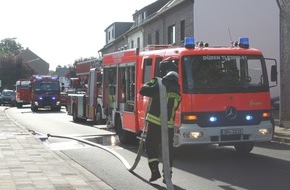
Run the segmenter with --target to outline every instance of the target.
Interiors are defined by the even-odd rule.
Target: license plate
[[[222,129],[221,132],[222,135],[235,135],[242,134],[243,133],[243,129],[241,128],[233,128],[231,129]]]

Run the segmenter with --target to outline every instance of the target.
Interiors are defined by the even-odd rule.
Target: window
[[[114,108],[115,107],[116,97],[116,88],[117,80],[116,75],[117,70],[116,67],[111,67],[113,68],[106,68],[104,73],[107,73],[104,76],[106,83],[104,87],[105,89],[106,87],[106,96],[108,104],[110,108]],[[109,113],[110,116],[113,113]]]
[[[134,48],[134,41],[132,39],[131,44],[131,48]]]
[[[267,80],[264,63],[261,57],[257,56],[243,55],[207,55],[203,56],[185,56],[182,58],[183,78],[183,88],[185,92],[222,92],[220,93],[229,92],[239,92],[260,91],[267,88],[268,81]]]
[[[111,32],[112,34],[112,39],[116,38],[115,37],[115,34],[114,29],[113,27]]]
[[[137,40],[137,48],[140,48],[140,37],[138,37]]]
[[[168,44],[174,44],[176,42],[175,37],[175,25],[172,25],[168,27]]]
[[[161,62],[163,58],[161,57],[157,57],[155,60],[155,74],[154,75],[155,77],[159,76],[159,72],[160,74],[159,69],[160,62]]]
[[[182,20],[180,23],[180,41],[183,41],[185,37],[185,20]]]
[[[147,12],[145,10],[143,13],[143,21],[146,20],[147,16]]]
[[[159,45],[158,44],[160,43],[159,38],[159,31],[158,29],[155,33],[155,44]]]
[[[152,65],[152,59],[150,58],[148,59],[144,59],[143,63],[144,65],[143,81],[143,84],[145,84],[145,83],[150,81],[151,77]]]
[[[148,45],[152,44],[152,35],[150,33],[148,36]]]

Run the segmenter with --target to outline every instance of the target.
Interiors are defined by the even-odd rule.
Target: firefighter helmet
[[[179,77],[177,72],[173,71],[171,71],[167,73],[163,78],[164,79],[172,81],[174,81],[178,82],[178,77]]]

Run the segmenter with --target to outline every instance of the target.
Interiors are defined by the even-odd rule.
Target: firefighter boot
[[[151,171],[151,178],[148,180],[151,182],[156,180],[160,178],[161,178],[161,174],[160,174],[158,166],[159,162],[155,161],[150,163],[149,162],[149,166]]]

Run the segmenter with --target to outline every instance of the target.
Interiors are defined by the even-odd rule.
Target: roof
[[[70,69],[68,68],[56,68],[55,74],[60,77],[66,77],[70,71]]]
[[[26,63],[33,69],[38,73],[36,74],[48,74],[49,70],[49,63],[48,63],[41,58],[29,49],[27,47],[26,49],[19,53],[16,57],[17,57],[21,58],[23,63]]]

